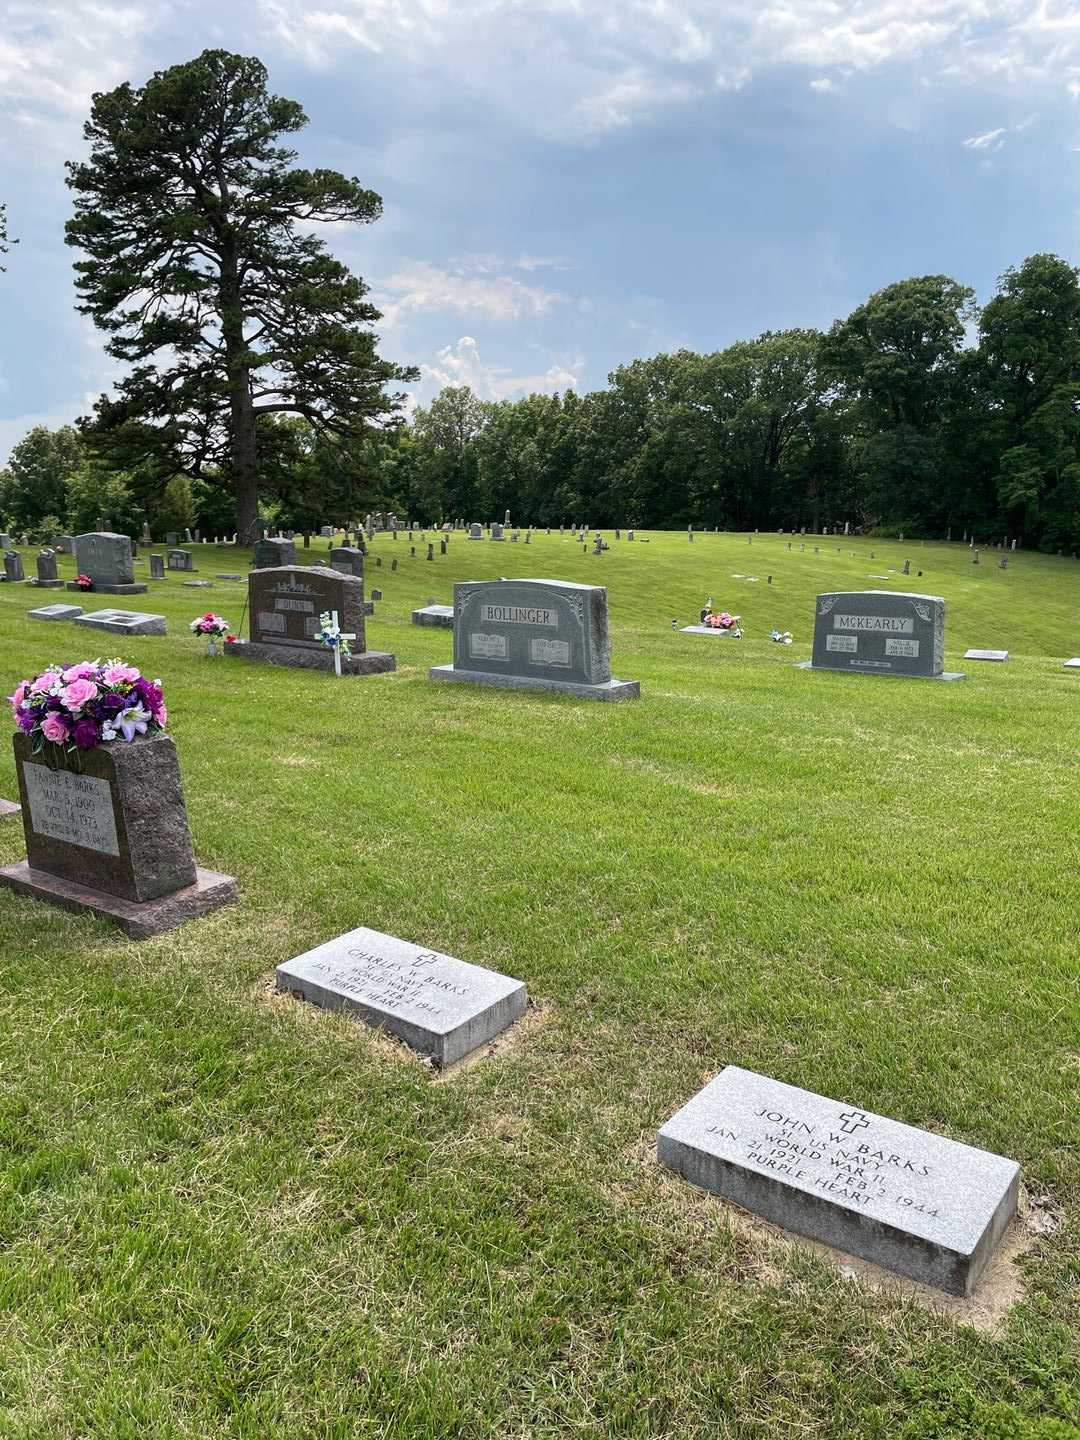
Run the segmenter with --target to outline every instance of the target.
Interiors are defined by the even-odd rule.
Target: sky
[[[0,461],[33,424],[61,425],[86,412],[120,374],[89,319],[77,313],[63,225],[71,211],[63,161],[81,156],[90,96],[219,47],[262,58],[274,92],[300,101],[311,123],[294,141],[302,165],[341,169],[384,197],[384,215],[374,226],[330,228],[326,243],[372,287],[384,356],[422,369],[414,401],[425,405],[444,384],[468,384],[485,400],[603,386],[615,366],[682,346],[706,352],[771,329],[829,325],[885,285],[913,274],[948,273],[988,300],[1002,271],[1040,250],[1080,260],[1080,0],[470,0],[0,0],[0,194],[17,245],[0,280]]]

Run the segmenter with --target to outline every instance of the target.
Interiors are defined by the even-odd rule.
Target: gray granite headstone
[[[495,522],[490,526],[490,539],[493,541],[505,541],[503,526]]]
[[[945,602],[941,597],[875,590],[821,594],[817,598],[812,662],[804,667],[851,671],[860,673],[955,680],[963,678],[961,674],[943,672]]]
[[[296,992],[324,1008],[346,1011],[394,1035],[443,1066],[454,1063],[494,1038],[525,1013],[528,995],[524,982],[361,926],[277,967],[278,990]]]
[[[83,607],[58,603],[33,609],[28,612],[28,618],[45,621],[67,621],[72,620],[83,613]]]
[[[606,588],[556,580],[522,579],[457,583],[454,588],[454,663],[429,670],[431,679],[508,687],[550,689],[598,700],[622,700],[640,697],[640,683],[611,678]]]
[[[49,547],[41,550],[36,559],[37,577],[38,586],[44,588],[59,588],[63,583],[58,577],[56,553]]]
[[[152,553],[149,557],[150,573],[150,578],[160,580],[165,578],[165,569],[164,556]]]
[[[138,594],[147,592],[147,585],[134,582],[132,543],[128,536],[107,532],[91,532],[76,537],[75,544],[76,571],[91,578],[94,591],[109,594]],[[69,590],[78,588],[73,581],[68,583]]]
[[[284,537],[268,538],[263,537],[256,544],[254,550],[253,568],[258,569],[294,565],[296,561],[296,549],[293,541]]]
[[[115,609],[104,609],[78,615],[74,619],[75,624],[122,635],[166,635],[166,616],[152,613]]]
[[[482,527],[479,523],[475,522],[469,525],[468,538],[471,540],[483,540],[483,535]]]
[[[190,550],[181,549],[170,549],[167,558],[168,570],[189,572],[194,571],[193,554]]]
[[[977,649],[970,649],[965,652],[964,658],[970,660],[997,662],[1006,662],[1009,658],[1009,652],[1005,650]]]
[[[330,549],[330,568],[364,579],[364,552],[357,548],[345,546],[336,546]]]
[[[168,547],[176,547],[179,543],[179,533],[175,531],[170,531],[166,533],[166,540],[165,542]]]
[[[17,551],[9,550],[4,554],[4,565],[5,577],[8,582],[22,582],[25,578],[22,557]]]
[[[970,1295],[1018,1207],[1019,1167],[1014,1161],[729,1065],[658,1131],[658,1160],[687,1179],[783,1227],[953,1294]]]

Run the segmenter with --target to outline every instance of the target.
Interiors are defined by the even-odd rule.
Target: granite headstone
[[[248,579],[250,642],[226,645],[226,656],[297,668],[334,671],[334,652],[317,639],[321,614],[337,612],[341,632],[355,636],[350,642],[351,654],[340,661],[343,675],[363,675],[393,671],[396,663],[393,654],[366,650],[363,582],[359,577],[321,566],[282,566],[250,571]]]
[[[941,597],[899,592],[873,590],[822,594],[817,599],[812,661],[802,668],[842,670],[859,673],[952,680],[963,679],[961,674],[943,671],[945,603]]]

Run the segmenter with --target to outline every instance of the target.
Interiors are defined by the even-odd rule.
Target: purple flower
[[[16,717],[16,722],[19,729],[28,734],[32,732],[37,722],[37,716],[33,711],[20,710]]]
[[[99,743],[99,734],[98,727],[92,720],[82,719],[77,722],[74,728],[74,739],[77,746],[83,749],[95,748]]]
[[[145,706],[151,711],[160,707],[163,697],[162,688],[154,683],[144,678],[140,678],[134,685],[133,688]]]
[[[128,702],[126,697],[116,693],[108,693],[102,697],[98,705],[104,715],[115,715],[125,708]]]

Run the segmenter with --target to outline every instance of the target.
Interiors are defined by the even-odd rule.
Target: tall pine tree
[[[138,91],[127,84],[93,97],[90,121],[83,127],[91,157],[68,165],[68,183],[77,197],[66,240],[86,254],[75,266],[81,310],[109,335],[108,352],[133,367],[113,398],[101,396],[92,428],[96,446],[124,468],[155,458],[165,472],[231,476],[240,539],[255,538],[258,508],[258,432],[260,416],[301,414],[319,431],[354,438],[399,416],[403,397],[385,386],[416,378],[415,372],[380,359],[371,327],[381,314],[366,300],[367,286],[331,256],[309,227],[322,222],[372,223],[381,213],[381,197],[334,170],[296,168],[296,152],[276,143],[308,123],[299,103],[267,93],[267,71],[259,60],[210,49],[194,60],[157,73]]]

